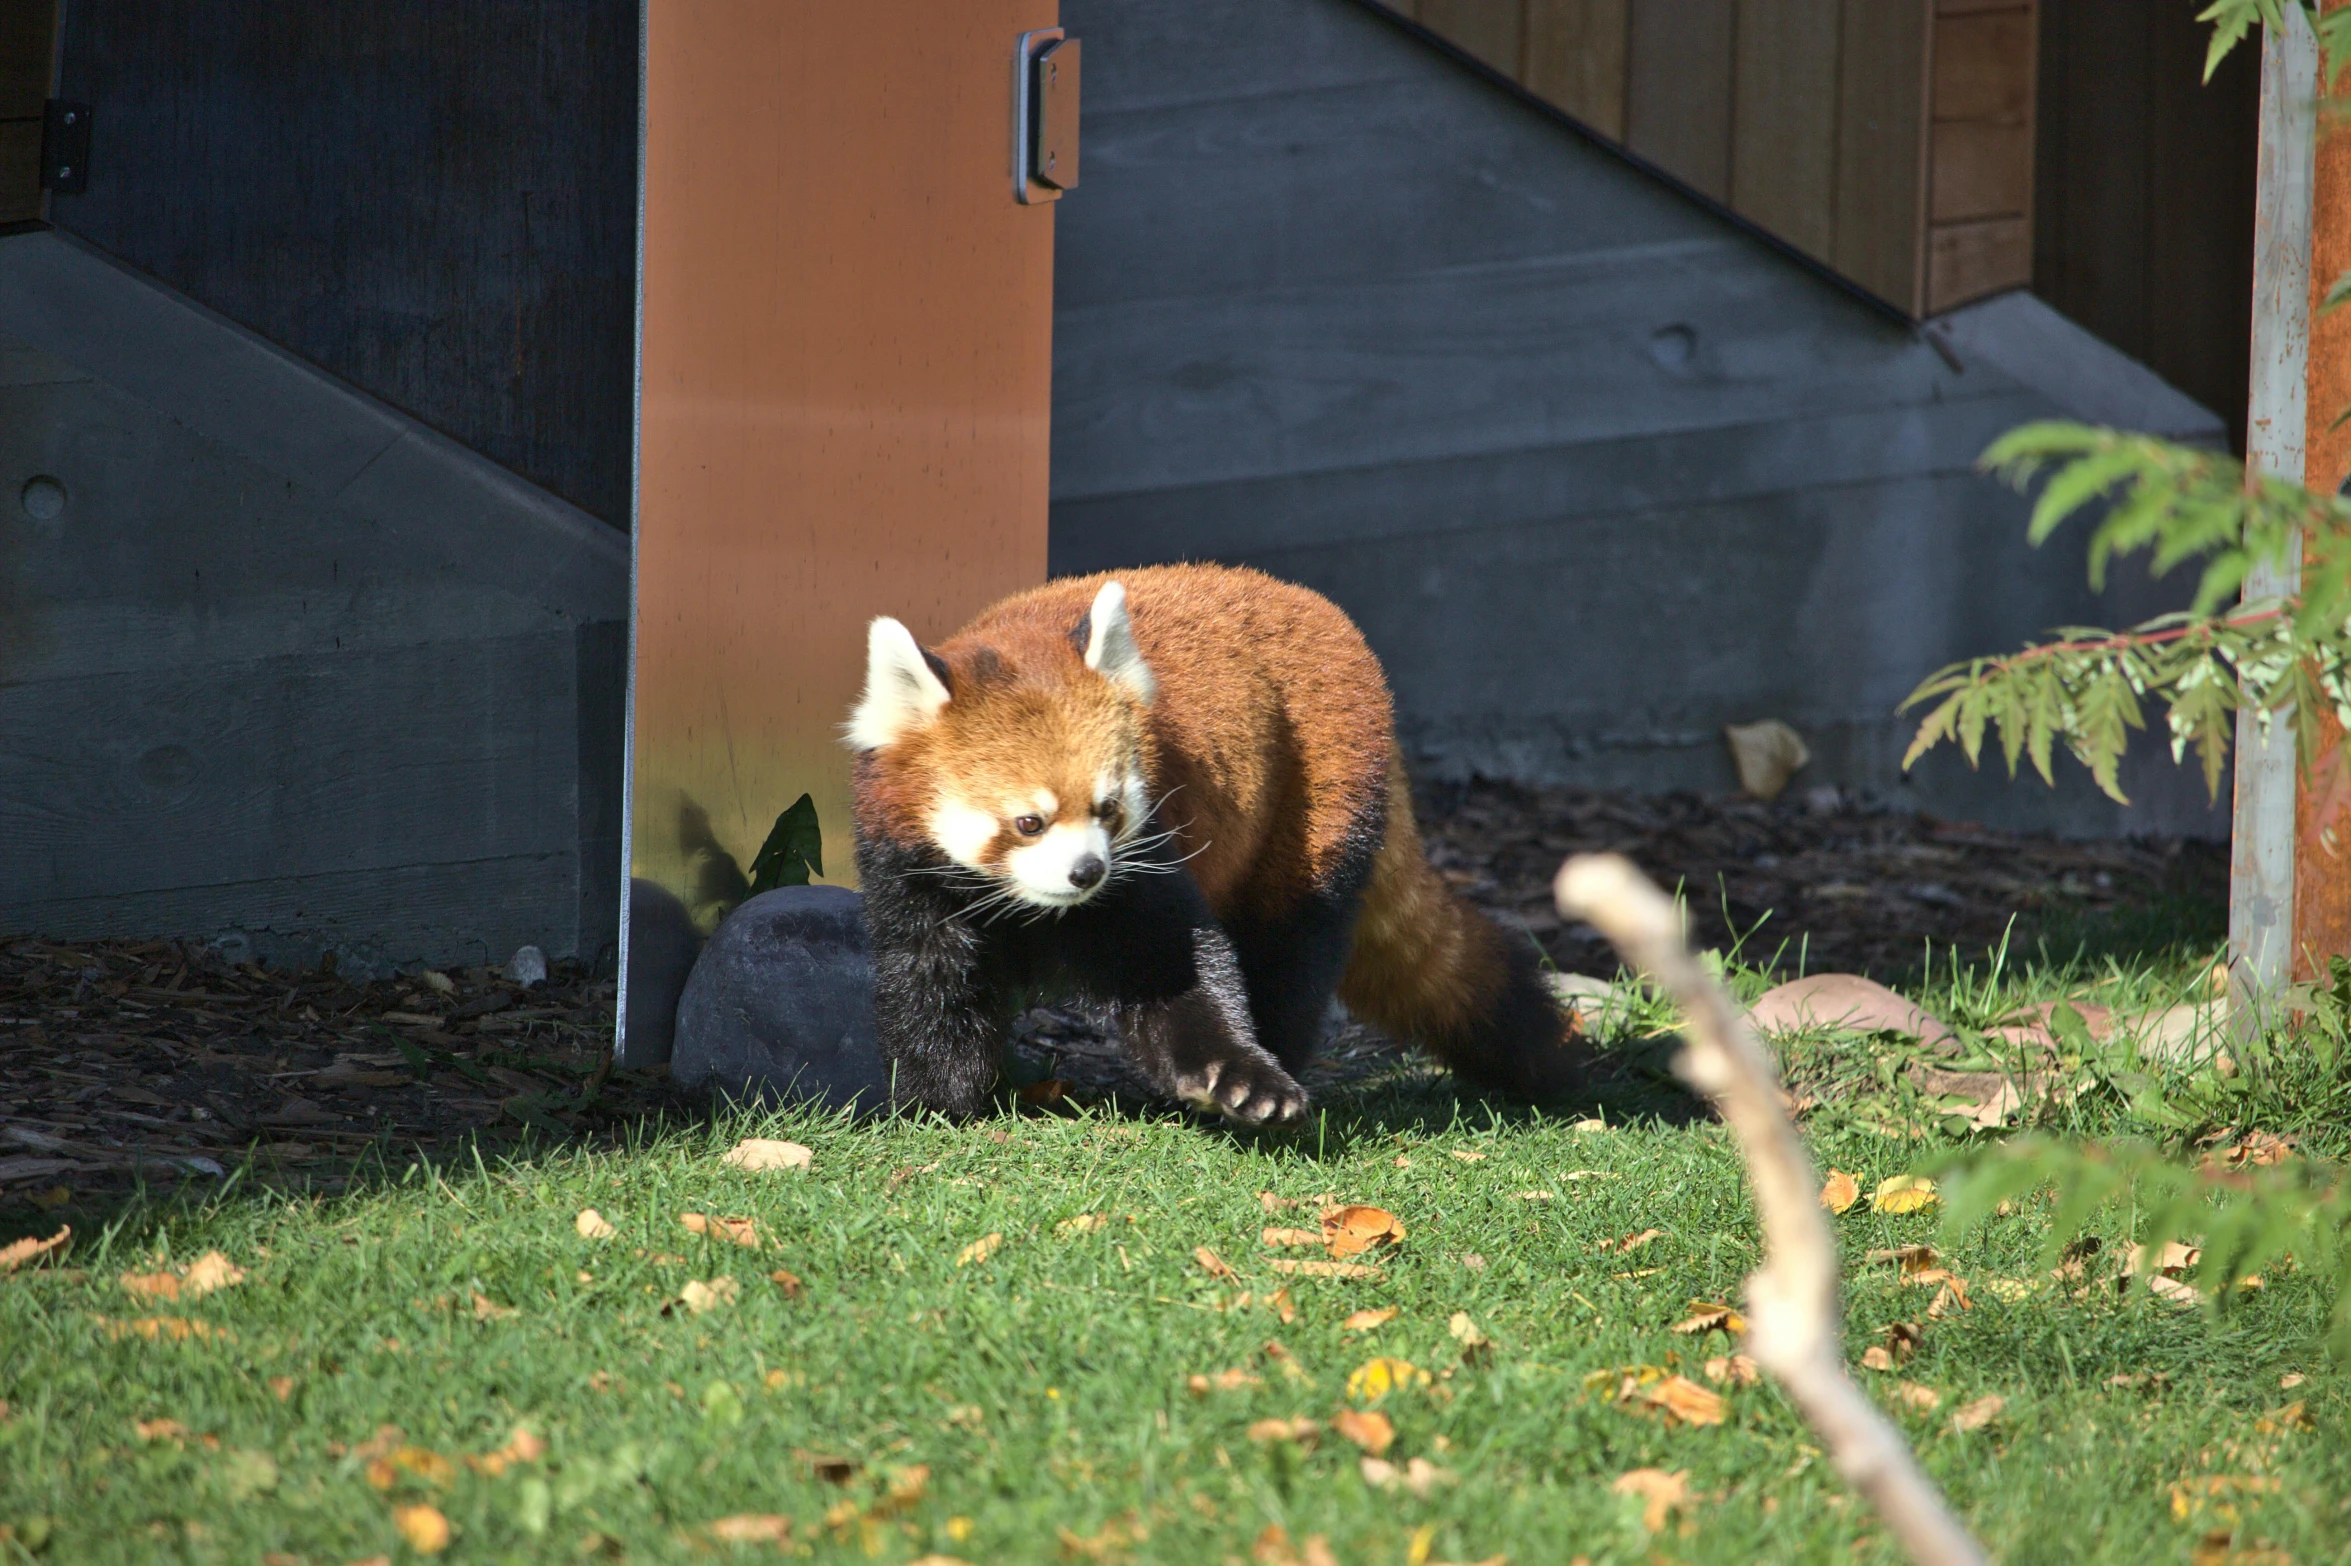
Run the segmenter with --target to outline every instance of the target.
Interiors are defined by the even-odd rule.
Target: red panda
[[[1381,668],[1354,625],[1324,597],[1247,569],[1172,565],[1051,582],[998,603],[932,650],[887,616],[870,624],[866,684],[845,731],[853,750],[856,852],[874,964],[877,1034],[896,1100],[963,1117],[985,1108],[1009,1029],[1022,1008],[1057,995],[1108,1009],[1134,1062],[1161,1092],[1249,1124],[1293,1121],[1307,1109],[1296,1075],[1316,1046],[1330,996],[1392,1035],[1420,1044],[1469,1081],[1541,1099],[1577,1085],[1584,1062],[1524,939],[1513,939],[1451,894],[1424,859]]]

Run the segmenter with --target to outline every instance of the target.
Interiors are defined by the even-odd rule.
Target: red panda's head
[[[893,832],[926,841],[948,860],[988,882],[987,903],[1062,911],[1090,900],[1136,863],[1151,807],[1145,714],[1155,686],[1130,629],[1123,586],[1113,581],[1102,588],[1084,620],[1072,629],[1013,628],[982,642],[952,641],[936,653],[922,648],[900,622],[887,616],[871,622],[866,687],[845,731],[848,744],[867,754]]]

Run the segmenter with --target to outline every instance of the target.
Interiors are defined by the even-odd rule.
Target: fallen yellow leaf
[[[1352,1332],[1366,1332],[1376,1329],[1397,1316],[1399,1310],[1394,1307],[1373,1309],[1360,1309],[1347,1316],[1342,1323],[1343,1329]]]
[[[1377,1248],[1399,1246],[1406,1237],[1405,1227],[1394,1214],[1377,1207],[1349,1204],[1325,1208],[1320,1215],[1323,1241],[1334,1259],[1343,1260]]]
[[[722,1542],[788,1544],[792,1537],[793,1521],[790,1517],[778,1514],[739,1514],[715,1520],[706,1525],[705,1530],[711,1537]]]
[[[1368,1402],[1378,1401],[1393,1390],[1428,1386],[1431,1382],[1430,1374],[1404,1359],[1382,1356],[1368,1361],[1349,1373],[1345,1383],[1347,1396]]]
[[[1210,1276],[1227,1281],[1238,1281],[1238,1273],[1212,1249],[1204,1245],[1195,1248],[1193,1254],[1196,1261]]]
[[[707,1237],[728,1239],[742,1247],[756,1249],[760,1247],[754,1220],[747,1218],[714,1217],[690,1211],[680,1214],[679,1222],[689,1231]]]
[[[1912,1175],[1895,1175],[1881,1181],[1871,1199],[1873,1211],[1897,1215],[1920,1212],[1936,1204],[1939,1198],[1934,1181],[1927,1177]]]
[[[1873,1371],[1890,1372],[1895,1368],[1895,1359],[1889,1350],[1881,1345],[1872,1345],[1864,1350],[1861,1360],[1862,1366]]]
[[[2170,1491],[2171,1512],[2175,1520],[2186,1521],[2209,1509],[2232,1524],[2238,1517],[2236,1498],[2277,1494],[2283,1491],[2283,1480],[2273,1476],[2249,1475],[2211,1475],[2187,1478],[2172,1484]]]
[[[1973,1431],[1989,1423],[2004,1411],[2006,1399],[1997,1395],[1987,1395],[1963,1405],[1954,1415],[1951,1422],[1954,1430],[1961,1432]]]
[[[451,1540],[451,1529],[447,1518],[435,1507],[421,1504],[395,1507],[392,1512],[395,1527],[409,1547],[421,1555],[437,1554],[446,1549]]]
[[[144,1444],[160,1440],[184,1441],[190,1436],[189,1430],[178,1421],[168,1418],[159,1418],[149,1421],[134,1421],[133,1430]]]
[[[28,1264],[51,1256],[67,1245],[71,1235],[70,1226],[61,1226],[57,1232],[45,1239],[27,1236],[0,1248],[0,1273],[12,1272]]]
[[[1890,1391],[1895,1399],[1920,1412],[1931,1412],[1939,1407],[1942,1400],[1940,1391],[1906,1380],[1893,1382]]]
[[[961,1266],[977,1265],[988,1260],[1002,1244],[1001,1232],[992,1232],[961,1248],[956,1259],[956,1265]]]
[[[192,1299],[243,1282],[247,1273],[216,1249],[201,1255],[184,1269],[181,1275],[181,1296]]]
[[[1526,1190],[1516,1193],[1517,1200],[1533,1203],[1546,1203],[1556,1200],[1556,1193],[1546,1190]]]
[[[801,1297],[804,1290],[802,1280],[788,1269],[776,1268],[769,1275],[770,1281],[776,1284],[787,1299],[795,1300]]]
[[[1820,1205],[1834,1214],[1842,1214],[1851,1208],[1860,1198],[1860,1187],[1855,1175],[1832,1168],[1819,1194]]]
[[[1492,1342],[1465,1312],[1456,1311],[1448,1319],[1448,1334],[1461,1345],[1463,1359],[1473,1364],[1483,1363],[1492,1357]]]
[[[1467,1163],[1483,1161],[1486,1156],[1483,1152],[1467,1150],[1452,1150],[1450,1156],[1455,1159]]]
[[[472,1314],[476,1321],[485,1322],[508,1319],[519,1315],[519,1308],[498,1304],[479,1292],[472,1294]]]
[[[1310,1230],[1301,1228],[1268,1226],[1261,1231],[1261,1244],[1272,1247],[1320,1247],[1325,1243],[1323,1235],[1319,1230]]]
[[[1687,1472],[1678,1470],[1670,1472],[1650,1467],[1629,1471],[1612,1482],[1611,1489],[1615,1494],[1639,1497],[1643,1503],[1642,1523],[1647,1532],[1656,1533],[1665,1527],[1673,1511],[1686,1508],[1690,1501]]]
[[[706,1281],[689,1279],[680,1290],[678,1301],[693,1315],[701,1315],[722,1306],[730,1306],[738,1301],[740,1289],[737,1280],[730,1276],[722,1276]]]
[[[177,1341],[216,1339],[235,1341],[232,1333],[203,1321],[169,1316],[151,1317],[117,1321],[100,1316],[99,1323],[111,1338],[134,1336],[150,1341],[164,1340]]]
[[[1294,1301],[1286,1286],[1277,1290],[1264,1301],[1267,1307],[1274,1310],[1282,1323],[1288,1324],[1295,1320],[1296,1312]]]
[[[1374,1457],[1383,1457],[1394,1438],[1394,1425],[1387,1415],[1378,1412],[1342,1408],[1333,1416],[1332,1425],[1338,1434]]]
[[[580,1211],[575,1220],[575,1229],[580,1237],[588,1239],[606,1239],[615,1236],[618,1230],[595,1208],[587,1208]]]
[[[1669,1329],[1678,1334],[1691,1335],[1720,1330],[1734,1338],[1744,1337],[1747,1329],[1747,1321],[1738,1310],[1726,1303],[1693,1299],[1689,1305],[1692,1314]]]
[[[1059,1222],[1056,1226],[1056,1233],[1063,1236],[1072,1236],[1098,1232],[1109,1224],[1107,1216],[1099,1213],[1083,1213]]]
[[[810,1168],[813,1160],[812,1149],[794,1142],[759,1138],[747,1138],[740,1141],[722,1159],[725,1164],[752,1172]]]

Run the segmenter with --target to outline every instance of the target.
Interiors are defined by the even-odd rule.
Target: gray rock
[[[631,879],[629,896],[625,1026],[616,1065],[642,1070],[670,1061],[677,1007],[702,943],[683,901],[653,881]]]
[[[753,1096],[811,1100],[835,1107],[881,1108],[887,1102],[886,1079],[876,1043],[872,1004],[873,979],[859,896],[840,887],[782,888],[752,897],[724,919],[694,967],[677,1010],[672,1076],[682,1086]]]
[[[542,950],[535,945],[526,944],[516,950],[505,966],[504,976],[508,981],[527,988],[543,983],[548,977],[547,960]]]

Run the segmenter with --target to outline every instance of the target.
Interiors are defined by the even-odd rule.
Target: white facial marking
[[[982,869],[982,856],[999,831],[999,823],[994,815],[953,797],[941,799],[930,818],[929,827],[932,839],[951,860],[968,868]]]
[[[1089,636],[1084,663],[1124,689],[1147,706],[1155,695],[1155,681],[1133,635],[1127,611],[1126,591],[1121,583],[1112,580],[1101,588],[1089,612]]]
[[[874,750],[893,744],[904,735],[929,723],[950,700],[950,693],[932,669],[910,631],[898,621],[886,616],[875,619],[869,627],[866,687],[845,728],[845,739],[853,749]]]
[[[1099,822],[1088,820],[1053,825],[1041,836],[1009,852],[1004,860],[1015,887],[1026,902],[1049,907],[1068,907],[1084,901],[1107,884],[1107,878],[1089,887],[1078,887],[1070,878],[1071,870],[1088,855],[1100,859],[1106,867],[1111,856],[1108,836]]]

